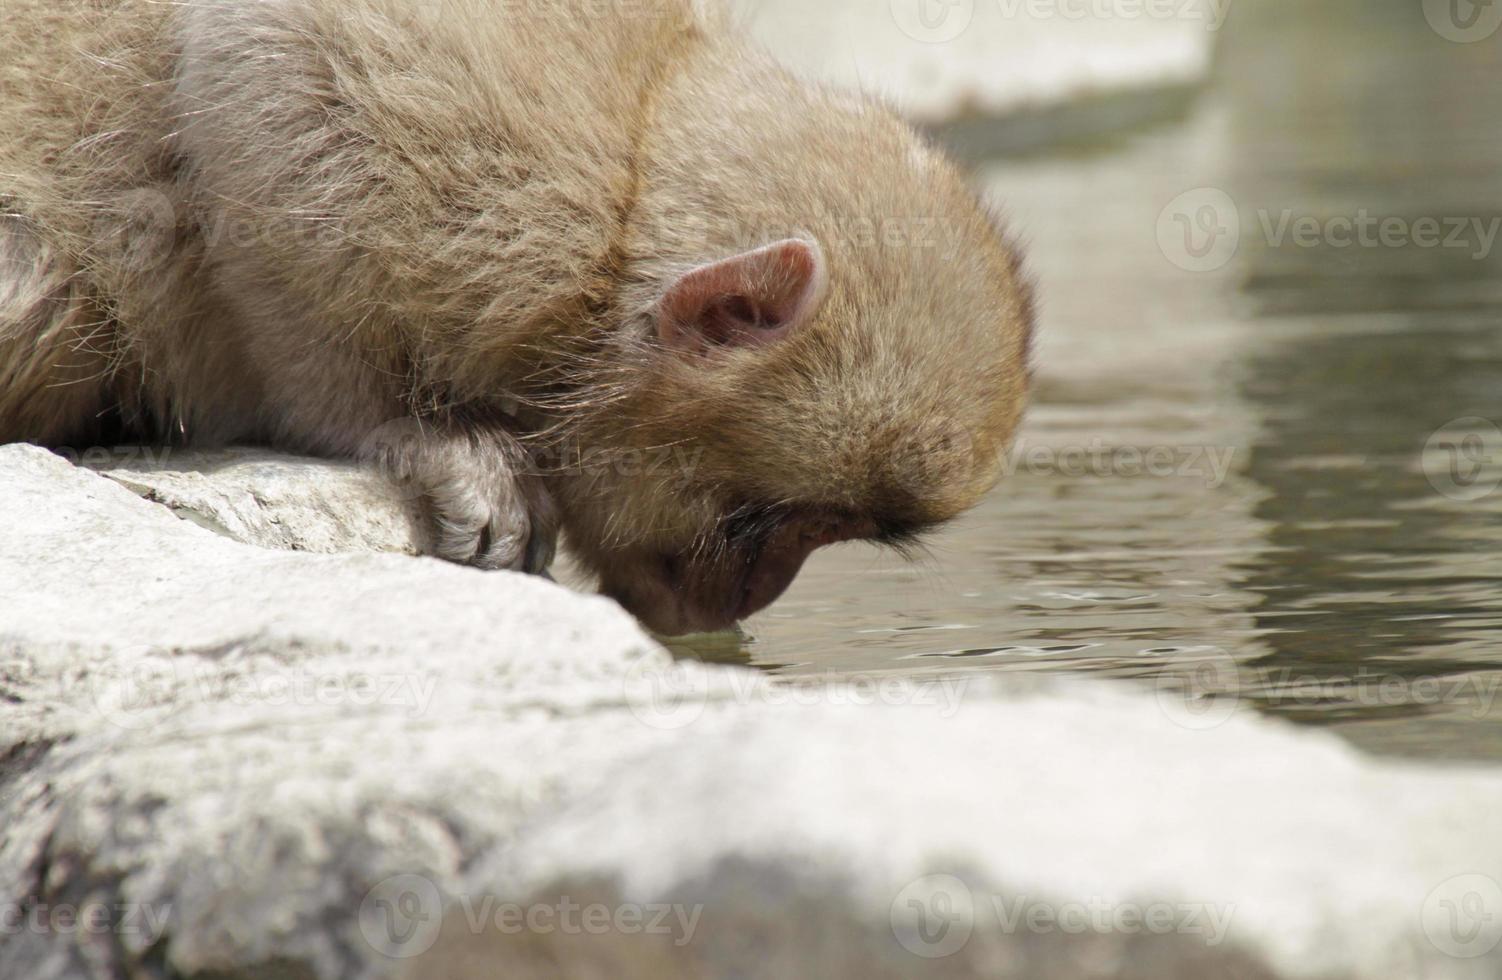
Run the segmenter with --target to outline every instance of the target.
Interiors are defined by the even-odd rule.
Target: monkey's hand
[[[490,570],[511,570],[542,575],[555,558],[558,529],[557,508],[519,440],[499,421],[442,422],[407,417],[382,425],[362,447],[361,456],[374,464],[410,498],[422,498],[430,509],[433,531],[431,550],[437,557]]]

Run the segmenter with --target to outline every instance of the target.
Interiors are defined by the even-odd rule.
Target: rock
[[[673,661],[612,603],[532,579],[391,554],[322,555],[256,548],[206,530],[106,478],[32,447],[0,447],[0,512],[16,515],[0,551],[0,977],[270,978],[841,976],[1490,978],[1502,965],[1502,849],[1487,831],[1502,800],[1502,776],[1491,770],[1429,770],[1365,757],[1332,736],[1271,722],[1238,705],[1186,703],[1174,692],[970,673],[794,684],[749,671]]]
[[[405,499],[375,471],[349,462],[289,457],[263,450],[237,449],[206,451],[140,449],[105,455],[94,469],[147,500],[165,505],[180,517],[241,542],[269,548],[326,553],[368,551],[421,554],[425,551],[427,520],[418,499]]]
[[[560,752],[595,703],[621,705],[623,672],[637,661],[665,662],[665,656],[615,604],[520,575],[482,573],[431,560],[385,555],[311,555],[252,548],[197,526],[103,478],[33,447],[0,448],[0,511],[27,516],[8,531],[0,560],[6,599],[0,618],[3,783],[0,787],[0,912],[103,905],[132,911],[131,921],[101,935],[54,928],[12,930],[0,951],[0,977],[75,977],[99,958],[105,976],[191,975],[213,969],[246,976],[255,964],[288,958],[319,976],[373,975],[378,953],[358,937],[358,896],[392,867],[415,868],[447,882],[469,861],[508,839],[519,819],[556,794],[567,775],[590,778],[581,752]],[[618,708],[597,735],[624,752],[661,735]]]
[[[825,0],[816,5],[798,0],[760,0],[746,10],[750,30],[792,67],[809,75],[888,94],[909,117],[924,122],[941,122],[969,115],[1008,116],[1045,111],[1107,96],[1146,95],[1198,85],[1208,78],[1216,36],[1230,12],[1230,0],[876,0]],[[1131,112],[1118,102],[1115,114]]]

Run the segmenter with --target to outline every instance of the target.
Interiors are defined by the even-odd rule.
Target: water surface
[[[1025,241],[1043,300],[1038,394],[1005,481],[979,510],[936,537],[917,566],[857,545],[818,554],[788,596],[735,637],[696,638],[677,647],[687,654],[758,665],[782,675],[881,671],[1040,670],[1098,674],[1162,688],[1184,686],[1237,707],[1329,726],[1371,751],[1449,759],[1502,757],[1502,488],[1502,331],[1502,241],[1486,242],[1485,230],[1502,224],[1502,34],[1468,46],[1444,40],[1426,24],[1419,2],[1270,0],[1239,5],[1223,34],[1218,78],[1181,118],[1107,143],[1044,156],[989,158],[971,142],[961,147]]]

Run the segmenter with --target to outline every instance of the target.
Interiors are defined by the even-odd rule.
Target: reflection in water
[[[1039,393],[1005,484],[971,517],[934,539],[929,558],[915,567],[856,546],[818,556],[787,599],[749,625],[747,637],[696,638],[677,646],[682,653],[755,664],[780,673],[885,670],[1046,670],[1088,672],[1239,694],[1241,704],[1300,721],[1327,724],[1368,749],[1446,757],[1502,757],[1502,598],[1502,490],[1486,492],[1502,475],[1502,368],[1502,236],[1487,238],[1502,222],[1502,36],[1465,46],[1440,39],[1411,0],[1247,0],[1226,27],[1218,81],[1182,121],[1067,157],[995,159],[982,174],[1026,239],[1045,303]],[[1172,242],[1171,201],[1220,201],[1212,219],[1240,230],[1223,268]]]
[[[1269,697],[1287,701],[1286,711],[1318,716],[1329,708],[1348,720],[1440,714],[1483,721],[1502,685],[1502,506],[1502,499],[1457,500],[1444,494],[1452,460],[1444,453],[1424,453],[1426,438],[1453,420],[1479,416],[1502,419],[1502,335],[1490,330],[1445,332],[1416,326],[1410,331],[1306,338],[1252,360],[1243,390],[1249,400],[1263,406],[1266,429],[1250,454],[1249,476],[1271,490],[1254,512],[1267,525],[1270,547],[1248,563],[1242,587],[1262,597],[1252,609],[1262,642],[1275,651],[1257,663]],[[1307,699],[1288,697],[1277,689],[1278,679],[1297,677],[1323,695]],[[1406,744],[1414,733],[1389,726],[1367,737]],[[1465,471],[1462,480],[1494,480],[1485,470]],[[1460,750],[1480,732],[1453,732]]]

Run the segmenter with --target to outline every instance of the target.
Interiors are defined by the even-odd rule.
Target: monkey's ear
[[[826,292],[827,276],[821,248],[812,240],[790,239],[691,270],[672,284],[657,309],[658,337],[672,349],[694,353],[720,348],[756,346],[778,341],[812,318]]]

